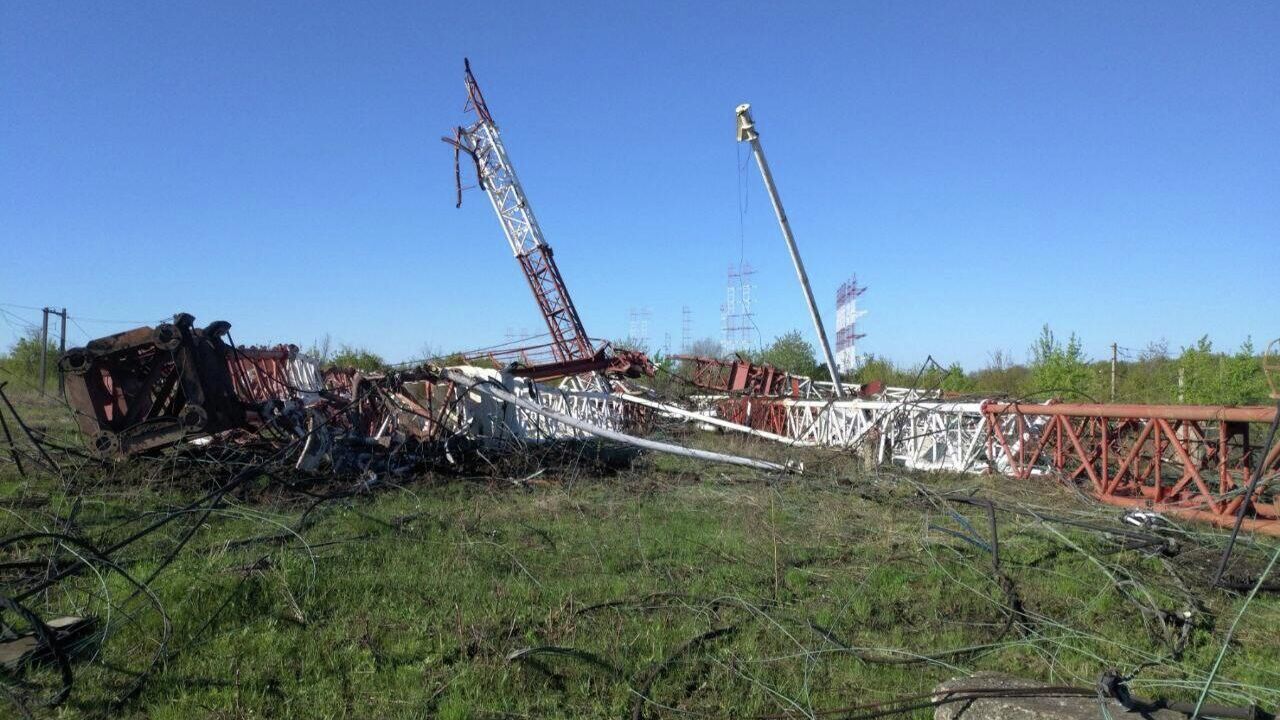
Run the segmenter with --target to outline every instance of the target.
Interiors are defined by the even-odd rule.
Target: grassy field
[[[29,705],[34,716],[191,718],[311,717],[826,717],[825,711],[926,692],[941,680],[975,669],[1002,670],[1050,684],[1090,687],[1110,667],[1133,673],[1135,693],[1195,699],[1245,598],[1203,586],[1223,536],[1200,527],[1172,531],[1182,550],[1171,558],[1123,546],[1102,533],[1035,518],[1026,509],[1118,527],[1119,511],[1090,503],[1053,482],[863,469],[849,458],[816,452],[801,453],[716,435],[681,434],[680,441],[763,457],[804,457],[806,474],[781,478],[648,454],[611,473],[564,462],[471,478],[431,474],[365,488],[353,480],[289,486],[297,478],[258,477],[208,512],[181,513],[171,524],[27,603],[45,617],[94,614],[106,638],[85,643],[76,661],[72,693],[58,709]],[[94,539],[100,548],[207,492],[225,470],[170,459],[112,472],[83,467],[20,479],[11,463],[0,463],[0,536],[50,529]],[[1257,701],[1273,712],[1280,699],[1280,600],[1260,593],[1240,622],[1213,687],[1223,702]],[[56,670],[46,666],[5,681],[10,692],[36,699],[58,687]],[[997,499],[1000,567],[993,567],[986,510],[941,499],[944,492]],[[59,408],[21,393],[23,416],[54,434],[70,432]],[[1275,545],[1248,537],[1243,558],[1255,572]],[[6,559],[41,552],[41,540],[6,545]],[[68,553],[45,540],[45,555]],[[156,667],[130,692],[153,659]]]

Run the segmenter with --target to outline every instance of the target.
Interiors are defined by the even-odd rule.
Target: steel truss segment
[[[1280,455],[1262,459],[1249,443],[1249,423],[1269,422],[1276,409],[1255,407],[1060,404],[1041,406],[989,403],[984,410],[992,435],[1003,442],[1002,431],[1012,426],[1023,427],[1031,452],[1010,453],[1012,475],[1024,478],[1034,472],[1054,472],[1072,480],[1086,480],[1096,498],[1112,504],[1145,508],[1229,526],[1243,503],[1248,502],[1246,527],[1271,534],[1280,534],[1280,505],[1276,488],[1260,482],[1251,498],[1241,495],[1252,476],[1258,472],[1274,473],[1280,469]]]
[[[1020,479],[1050,475],[1084,483],[1101,501],[1124,506],[1135,506],[1229,525],[1243,503],[1248,502],[1246,528],[1280,535],[1280,489],[1262,482],[1249,499],[1241,495],[1256,472],[1280,473],[1280,450],[1263,459],[1249,441],[1249,425],[1269,422],[1276,409],[1264,407],[1166,406],[1065,404],[1024,405],[987,402],[954,402],[914,398],[828,401],[788,398],[718,396],[704,399],[724,419],[808,444],[860,450],[881,463],[892,463],[915,469],[960,472],[995,472]]]
[[[554,387],[493,370],[471,367],[454,367],[447,369],[480,382],[502,387],[506,392],[542,407],[609,430],[633,432],[646,426],[649,409],[626,402],[618,396],[597,389],[592,381],[566,382]],[[492,395],[474,389],[465,393],[455,408],[451,424],[484,443],[535,442],[590,438],[590,434],[518,405],[497,402]]]
[[[475,160],[480,183],[492,205],[511,249],[521,266],[552,337],[557,361],[565,362],[589,359],[594,352],[579,315],[569,295],[552,253],[507,153],[496,125],[468,65],[465,74],[469,108],[477,112],[478,120],[470,126],[460,130],[457,141]]]

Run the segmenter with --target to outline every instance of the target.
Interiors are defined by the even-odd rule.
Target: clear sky
[[[651,307],[650,340],[679,344],[681,306],[692,307],[695,336],[718,336],[726,267],[742,253],[756,268],[757,323],[766,339],[795,327],[814,335],[759,177],[733,136],[733,107],[749,101],[830,328],[837,285],[855,271],[866,286],[863,349],[909,363],[933,356],[979,366],[998,347],[1022,357],[1042,324],[1079,334],[1091,356],[1164,338],[1175,349],[1207,332],[1220,346],[1280,336],[1280,4],[1272,2],[752,3],[620,3],[0,2],[0,304],[0,344],[40,314],[13,305],[69,307],[72,344],[128,326],[97,321],[151,319],[181,311],[232,322],[237,342],[310,341],[326,333],[399,361],[423,348],[460,349],[504,341],[507,328],[541,330],[541,319],[486,199],[475,189],[454,209],[452,153],[438,138],[463,121],[462,57],[469,56],[589,333],[610,338],[627,334],[629,307]]]

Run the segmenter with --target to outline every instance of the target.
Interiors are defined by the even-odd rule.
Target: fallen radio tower
[[[1122,405],[1067,403],[1019,403],[993,399],[957,402],[893,389],[879,396],[844,399],[767,395],[708,386],[712,394],[700,397],[702,413],[792,445],[813,445],[860,452],[882,464],[894,464],[917,470],[1002,474],[1021,481],[1046,475],[1082,483],[1099,501],[1232,527],[1239,516],[1244,529],[1280,536],[1280,491],[1270,483],[1280,470],[1280,445],[1254,444],[1250,427],[1278,421],[1276,406]]]

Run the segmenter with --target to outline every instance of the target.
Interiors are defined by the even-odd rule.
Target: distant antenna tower
[[[692,327],[691,310],[689,306],[685,305],[682,309],[681,334],[681,353],[688,353],[692,343]]]
[[[664,332],[664,336],[663,351],[664,356],[671,354],[671,334],[668,330],[668,332]]]
[[[751,279],[755,272],[749,264],[744,261],[737,265],[729,265],[727,273],[726,301],[722,308],[723,344],[726,350],[733,351],[749,349],[754,346],[756,328],[752,306],[752,283]]]
[[[629,308],[628,339],[643,348],[647,348],[649,343],[649,326],[652,313],[649,307]]]
[[[836,362],[841,372],[853,372],[858,368],[859,360],[856,346],[858,340],[866,336],[856,331],[856,321],[867,313],[857,309],[857,298],[864,294],[868,288],[859,285],[855,274],[838,288],[836,300]]]

